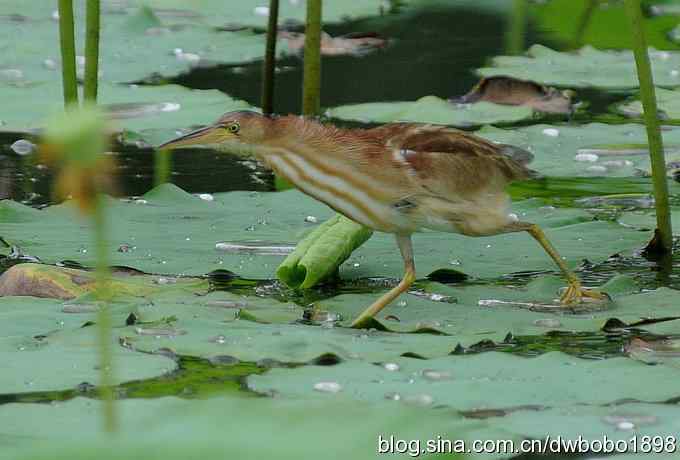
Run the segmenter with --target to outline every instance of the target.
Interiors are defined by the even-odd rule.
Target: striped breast
[[[373,229],[386,232],[397,232],[404,226],[403,217],[389,202],[382,193],[368,182],[368,178],[361,178],[360,174],[346,165],[334,164],[326,158],[322,163],[318,160],[289,151],[280,150],[279,153],[266,155],[263,159],[275,172],[289,181],[302,191],[355,221]]]

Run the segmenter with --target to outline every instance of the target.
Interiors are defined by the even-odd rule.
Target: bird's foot
[[[578,283],[570,283],[568,287],[565,289],[560,298],[560,302],[564,305],[571,305],[589,302],[605,302],[611,300],[610,296],[607,293],[584,288]]]

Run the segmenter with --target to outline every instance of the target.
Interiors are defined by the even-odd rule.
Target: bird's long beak
[[[164,143],[159,146],[158,149],[173,149],[185,146],[200,145],[207,146],[216,145],[226,140],[230,135],[223,127],[215,125],[211,125],[198,129]]]

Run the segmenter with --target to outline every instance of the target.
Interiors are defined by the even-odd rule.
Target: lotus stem
[[[270,114],[274,112],[273,105],[275,78],[276,45],[278,29],[278,20],[279,0],[270,0],[268,23],[267,33],[265,58],[263,70],[263,78],[261,104],[263,113]]]
[[[668,187],[663,145],[659,124],[655,90],[648,51],[642,23],[640,0],[625,0],[626,11],[630,21],[632,32],[634,52],[640,86],[640,96],[642,103],[649,146],[656,210],[658,238],[655,238],[653,251],[662,254],[672,252],[672,231]]]
[[[100,0],[87,0],[86,11],[85,67],[83,96],[85,101],[96,103],[98,88],[99,54],[100,28]]]
[[[96,294],[100,304],[97,317],[99,341],[100,393],[104,406],[104,425],[105,431],[112,433],[117,430],[117,419],[115,410],[113,386],[112,328],[109,304],[111,296],[110,285],[110,275],[108,265],[108,248],[106,231],[107,227],[103,195],[98,195],[93,211],[94,236],[96,249],[96,269],[97,287]]]
[[[172,150],[156,150],[154,154],[154,186],[156,186],[169,182],[172,168]]]
[[[527,0],[513,0],[513,4],[505,39],[506,41],[506,52],[511,55],[519,55],[524,51],[527,19]]]
[[[321,38],[322,8],[322,0],[308,0],[307,4],[305,38],[303,90],[302,111],[303,115],[310,116],[318,116],[320,112],[321,69],[321,54],[320,50]]]
[[[576,27],[574,42],[576,46],[580,46],[583,44],[583,40],[585,33],[587,29],[590,24],[593,14],[600,0],[587,0],[584,9],[579,17],[578,22],[577,29]]]
[[[73,4],[72,0],[59,0],[58,5],[59,21],[60,41],[62,65],[62,78],[64,102],[65,108],[78,103],[78,96],[75,55],[75,42],[74,23]]]

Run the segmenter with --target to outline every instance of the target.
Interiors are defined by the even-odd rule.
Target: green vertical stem
[[[61,54],[62,66],[62,76],[64,103],[67,108],[70,105],[78,103],[77,79],[76,73],[74,23],[73,6],[72,0],[59,0],[58,5]]]
[[[309,116],[315,116],[320,114],[321,66],[321,54],[320,50],[321,38],[322,8],[322,0],[307,0],[304,59],[303,93],[302,108],[302,114]]]
[[[506,53],[512,55],[516,55],[524,53],[527,18],[527,0],[513,0],[513,5],[509,22],[505,36],[506,48]]]
[[[172,168],[172,151],[170,150],[163,149],[154,151],[154,186],[156,186],[169,182]]]
[[[100,0],[87,0],[86,13],[85,67],[83,96],[85,101],[96,103],[97,98],[98,84],[99,56],[100,26]]]
[[[115,432],[117,428],[117,418],[114,404],[112,342],[112,322],[109,309],[109,304],[111,296],[110,285],[110,275],[108,265],[108,242],[106,233],[107,225],[105,214],[105,202],[102,195],[97,195],[92,217],[94,229],[94,236],[96,251],[96,271],[97,287],[96,294],[99,304],[97,319],[99,343],[100,393],[104,406],[104,427],[107,432]]]
[[[659,253],[667,253],[672,251],[672,233],[665,159],[662,139],[660,131],[655,91],[647,46],[643,30],[641,13],[640,0],[624,0],[632,31],[633,44],[638,76],[640,84],[640,95],[643,107],[649,147],[656,208],[657,224],[657,236],[654,250]]]
[[[574,39],[574,45],[578,47],[582,45],[584,36],[587,29],[590,24],[593,14],[600,0],[586,0],[585,8],[584,9],[579,17]]]
[[[276,42],[277,41],[279,0],[270,0],[266,45],[266,49],[263,72],[261,105],[263,114],[270,114],[274,112],[273,103],[275,79]]]

